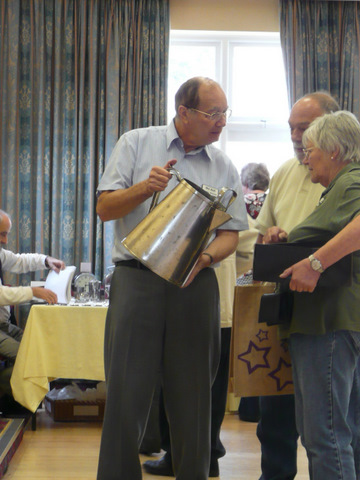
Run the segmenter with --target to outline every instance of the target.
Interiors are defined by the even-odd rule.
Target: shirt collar
[[[338,173],[335,177],[326,188],[323,192],[322,196],[325,196],[328,191],[331,190],[334,185],[339,178],[345,174],[351,171],[360,169],[360,165],[359,164],[354,162],[349,162],[351,163],[346,164]]]
[[[175,119],[173,119],[170,123],[167,128],[167,150],[169,150],[171,146],[174,141],[179,147],[180,145],[183,149],[183,143],[180,137],[179,136],[175,126]],[[203,152],[208,158],[210,160],[212,159],[210,151],[209,145],[205,145],[207,146],[200,147],[187,153],[189,154],[187,155],[192,155],[197,154]]]

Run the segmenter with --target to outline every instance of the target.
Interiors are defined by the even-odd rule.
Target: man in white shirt
[[[9,305],[15,305],[29,301],[35,296],[44,300],[49,304],[53,304],[57,302],[57,297],[55,293],[48,289],[40,287],[21,286],[15,287],[11,287],[3,285],[2,274],[7,271],[14,273],[25,273],[36,270],[51,269],[57,272],[65,268],[64,262],[55,258],[41,254],[34,253],[24,254],[16,254],[2,247],[8,243],[8,235],[11,229],[11,220],[8,214],[0,209],[0,355],[7,360],[10,365],[14,363],[19,347],[23,332],[22,329],[10,322],[10,309]],[[11,395],[11,389],[9,381],[11,373],[12,365],[10,367],[0,372],[0,394]]]

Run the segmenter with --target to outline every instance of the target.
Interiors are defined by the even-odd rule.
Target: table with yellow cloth
[[[34,413],[48,391],[50,381],[56,378],[88,379],[101,381],[105,380],[103,353],[104,333],[107,308],[100,306],[81,306],[33,305],[30,311],[16,360],[11,378],[11,386],[15,400]]]

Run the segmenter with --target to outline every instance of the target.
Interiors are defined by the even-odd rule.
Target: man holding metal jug
[[[176,116],[168,126],[152,127],[134,130],[123,135],[116,144],[99,185],[97,212],[103,221],[115,220],[113,258],[116,267],[112,279],[105,333],[105,370],[107,386],[107,398],[99,460],[98,480],[140,480],[142,476],[138,454],[159,372],[161,372],[165,406],[171,432],[173,467],[177,480],[208,479],[210,456],[210,427],[211,387],[218,366],[220,342],[219,299],[217,280],[212,266],[235,251],[238,241],[238,231],[248,228],[239,175],[229,158],[211,144],[219,139],[229,113],[226,96],[220,86],[212,80],[197,76],[182,84],[175,97]],[[147,215],[153,194],[160,191],[160,201],[176,186],[176,180],[168,170],[175,164],[182,177],[197,185],[212,198],[216,198],[224,185],[239,194],[227,210],[232,218],[214,231],[209,242],[200,255],[182,288],[159,276],[133,257],[121,242]]]

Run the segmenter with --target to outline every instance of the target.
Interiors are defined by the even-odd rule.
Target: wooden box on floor
[[[55,400],[45,396],[44,402],[45,406],[45,409],[54,421],[65,422],[98,421],[102,421],[104,414],[105,400],[87,401],[82,401],[74,399],[60,400]]]
[[[288,394],[293,393],[293,385],[291,369],[291,361],[287,343],[279,340],[277,326],[268,327],[266,323],[258,323],[258,316],[261,296],[266,293],[271,293],[274,289],[273,285],[254,284],[235,287],[232,336],[230,375],[230,390],[237,396],[241,397]]]

